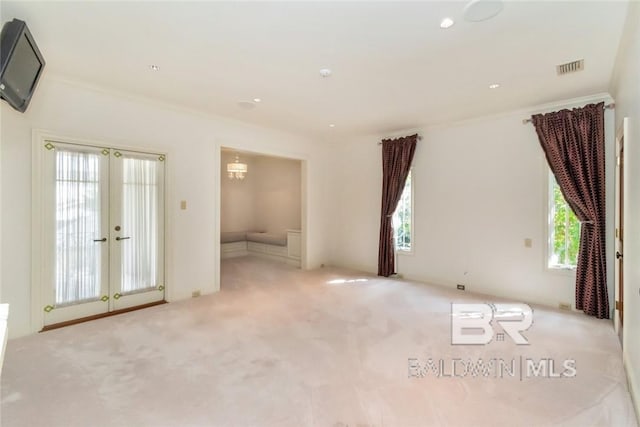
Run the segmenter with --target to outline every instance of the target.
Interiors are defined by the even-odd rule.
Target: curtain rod
[[[604,109],[614,109],[615,107],[615,103],[611,103],[604,106]],[[530,118],[526,119],[523,119],[522,122],[524,124],[532,123],[534,121]]]
[[[417,139],[418,141],[422,140],[422,136],[420,135],[418,135]],[[382,145],[382,142],[378,142],[377,145]],[[391,138],[383,138],[386,139],[393,139]],[[397,138],[403,138],[401,137],[394,137]]]

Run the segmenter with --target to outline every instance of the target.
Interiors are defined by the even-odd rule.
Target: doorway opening
[[[220,153],[220,272],[224,273],[225,266],[230,266],[239,258],[273,262],[286,264],[294,268],[304,267],[304,231],[303,222],[305,186],[303,160],[243,151],[222,147]],[[224,274],[221,274],[221,290],[225,287]]]

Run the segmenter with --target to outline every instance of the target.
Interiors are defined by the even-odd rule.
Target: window
[[[412,248],[412,221],[413,223],[412,208],[413,195],[412,186],[412,171],[410,171],[405,184],[400,200],[394,213],[392,219],[394,234],[395,247],[396,251],[407,252],[411,252]]]
[[[558,185],[552,172],[549,170],[549,248],[548,267],[556,269],[574,269],[577,264],[577,257],[579,248],[580,236],[580,223],[575,214],[566,201]]]

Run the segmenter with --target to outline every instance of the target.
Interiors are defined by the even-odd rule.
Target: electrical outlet
[[[459,290],[463,290],[464,292],[465,288],[465,285],[461,284],[457,284],[457,289]]]
[[[192,296],[193,298],[198,297],[201,295],[201,291],[200,290],[196,290],[192,292]]]
[[[571,310],[571,304],[567,303],[559,303],[559,309],[564,310]]]
[[[525,238],[524,241],[524,246],[527,248],[532,248],[532,239],[530,238]]]
[[[180,209],[182,210],[186,210],[187,208],[187,202],[186,200],[182,200],[180,203]]]

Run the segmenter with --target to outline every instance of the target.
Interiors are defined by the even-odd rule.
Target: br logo
[[[456,345],[485,345],[490,343],[495,335],[497,341],[503,341],[505,334],[518,345],[529,345],[528,339],[520,333],[527,330],[533,324],[533,311],[528,304],[497,304],[477,303],[473,304],[451,303],[451,344]],[[494,333],[496,324],[500,326],[503,332]]]

